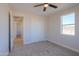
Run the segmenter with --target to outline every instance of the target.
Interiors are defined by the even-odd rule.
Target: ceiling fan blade
[[[50,4],[49,5],[49,6],[55,8],[59,8],[57,6]]]
[[[40,4],[38,5],[33,6],[36,7],[44,5],[45,4]]]
[[[43,11],[46,11],[46,7],[44,7]]]

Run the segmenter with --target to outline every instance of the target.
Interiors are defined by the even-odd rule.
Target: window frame
[[[62,24],[62,17],[66,15],[73,14],[76,15],[76,13],[75,12],[68,13],[61,15],[61,17],[60,17],[60,32],[62,35],[68,35],[69,36],[70,35],[70,36],[75,36],[75,31],[77,31],[75,30],[75,20],[76,20],[76,16],[74,16],[74,24],[73,24],[74,25],[74,34],[67,34],[67,33],[63,33],[63,24]],[[68,25],[72,25],[72,24],[68,24]],[[66,24],[67,25],[67,24]]]

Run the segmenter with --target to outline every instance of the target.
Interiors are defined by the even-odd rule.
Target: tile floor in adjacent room
[[[42,41],[40,42],[34,43],[25,45],[22,47],[17,48],[17,47],[12,50],[12,52],[8,55],[11,56],[79,56],[79,53],[77,53],[68,49],[55,44],[51,43],[48,41]]]

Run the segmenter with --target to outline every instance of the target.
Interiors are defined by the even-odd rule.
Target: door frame
[[[9,47],[8,45],[9,49],[9,52],[11,52],[11,19],[10,15],[11,16],[9,11]]]
[[[17,14],[12,12],[11,10],[9,13],[9,52],[11,52],[13,48],[13,41],[14,37],[13,32],[13,19],[14,21],[13,17],[15,16],[20,17],[23,17],[23,26],[24,24],[24,16],[22,15],[18,15]],[[23,27],[23,39],[24,39],[24,25]],[[16,15],[15,15],[15,14],[16,14]],[[24,41],[24,40],[23,40],[23,41]]]

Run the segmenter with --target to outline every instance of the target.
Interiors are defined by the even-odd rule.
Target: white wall
[[[8,55],[8,50],[9,42],[9,38],[8,40],[9,35],[7,34],[9,34],[8,29],[9,31],[8,27],[9,23],[8,22],[9,18],[8,20],[9,15],[8,17],[9,13],[8,15],[8,4],[0,4],[0,55]]]
[[[73,50],[79,52],[79,7],[75,7],[73,8],[62,10],[54,14],[50,15],[46,18],[48,18],[48,25],[49,23],[48,28],[48,41],[55,43],[68,48]],[[76,20],[75,18],[76,25],[75,23],[76,27],[75,32],[76,35],[75,36],[65,35],[61,34],[60,31],[60,23],[61,25],[60,21],[61,19],[59,18],[63,15],[68,14],[66,13],[71,13],[74,12],[76,13]]]
[[[31,43],[45,40],[45,36],[46,38],[45,33],[45,21],[44,17],[33,13],[27,12],[28,13],[24,13],[20,11],[19,12],[17,11],[12,11],[12,15],[13,14],[12,16],[22,16],[24,17],[23,22],[23,32],[24,40],[24,44],[27,44]]]
[[[31,42],[35,42],[45,40],[45,25],[44,21],[45,21],[44,17],[36,15],[31,15],[30,20],[29,18],[30,22],[30,36],[31,34],[30,39],[32,39],[27,41]],[[26,33],[27,33],[27,32],[26,31]]]

